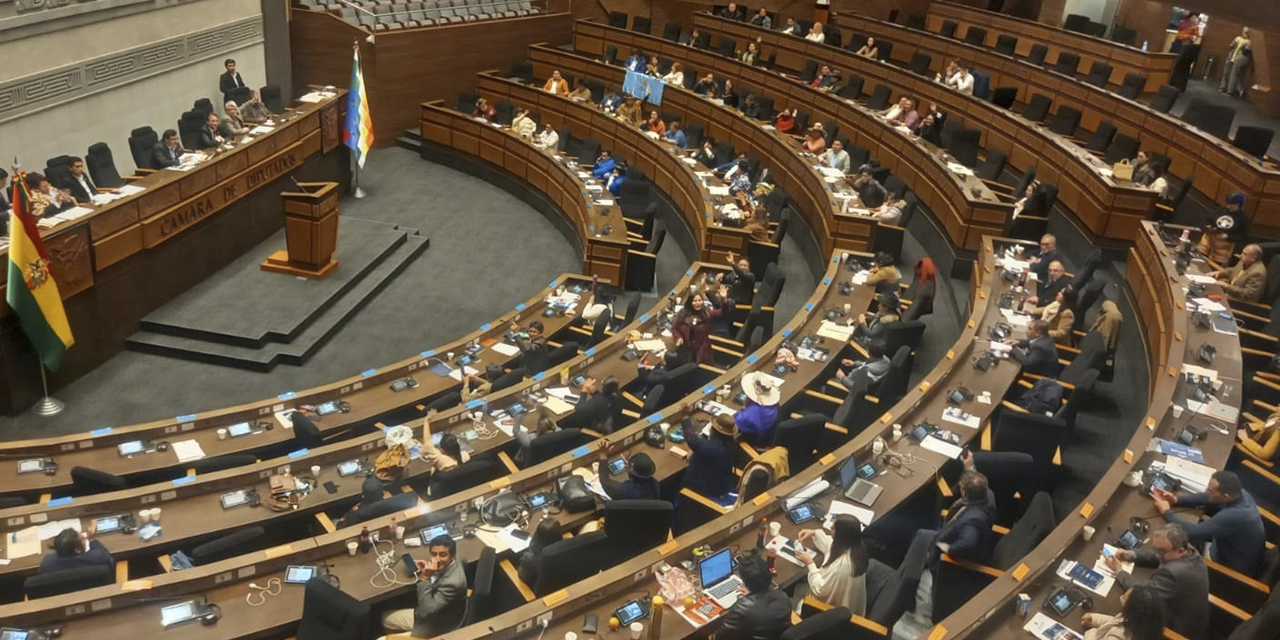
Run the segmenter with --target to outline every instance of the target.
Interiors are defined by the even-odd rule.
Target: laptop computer
[[[859,465],[855,457],[850,456],[840,468],[840,478],[845,497],[858,503],[868,507],[872,506],[884,489],[880,486],[857,476],[857,470]]]
[[[727,608],[732,607],[738,598],[738,588],[742,585],[742,581],[733,571],[733,566],[731,550],[727,548],[699,560],[698,568],[701,585],[705,593],[720,606]]]

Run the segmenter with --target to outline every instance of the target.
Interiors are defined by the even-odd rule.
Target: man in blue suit
[[[616,165],[606,184],[607,190],[616,197],[620,196],[620,186],[626,179],[625,175],[626,169],[625,165]]]
[[[687,148],[687,137],[683,130],[680,119],[674,119],[668,125],[665,137],[675,143],[679,148],[683,149]]]
[[[647,60],[643,53],[640,50],[636,49],[628,59],[625,65],[625,69],[639,73],[644,73],[646,69]]]
[[[599,180],[604,180],[613,170],[615,166],[615,161],[611,156],[611,152],[607,150],[603,150],[597,159],[592,169],[593,176]]]

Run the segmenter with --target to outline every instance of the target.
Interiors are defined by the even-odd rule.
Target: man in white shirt
[[[553,151],[556,151],[558,146],[558,133],[554,130],[550,124],[545,124],[542,132],[536,138],[535,144],[539,147]]]
[[[959,63],[957,73],[949,79],[947,84],[961,93],[967,95],[972,95],[973,89],[973,77],[970,73],[966,63]]]
[[[832,142],[832,146],[821,156],[821,163],[826,167],[840,170],[841,172],[848,173],[850,166],[850,159],[847,151],[843,150],[843,146],[841,141],[837,139]]]
[[[72,157],[68,164],[72,180],[69,186],[72,195],[78,203],[90,203],[93,195],[96,195],[99,191],[85,170],[83,159],[76,157]]]

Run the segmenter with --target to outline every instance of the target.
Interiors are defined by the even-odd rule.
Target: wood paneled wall
[[[653,35],[661,35],[663,26],[671,20],[688,26],[692,13],[726,5],[728,0],[574,0],[572,8],[575,19],[594,19],[604,22],[609,11],[620,11],[632,16],[638,15],[650,18],[653,26]],[[932,0],[831,0],[831,11],[838,13],[854,13],[882,19],[887,18],[891,10],[896,9],[904,16],[911,13],[924,14]],[[783,17],[810,18],[816,3],[812,0],[746,0],[737,4],[755,12],[762,6]]]

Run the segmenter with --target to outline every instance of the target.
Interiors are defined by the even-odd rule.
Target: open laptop
[[[872,506],[883,490],[881,486],[858,477],[857,472],[859,465],[855,457],[849,456],[840,468],[840,475],[841,485],[844,490],[844,496],[858,503],[868,507]]]
[[[698,569],[702,588],[707,595],[718,604],[726,609],[732,607],[738,599],[738,588],[743,584],[741,580],[733,571],[733,566],[731,550],[727,548],[699,560]]]

